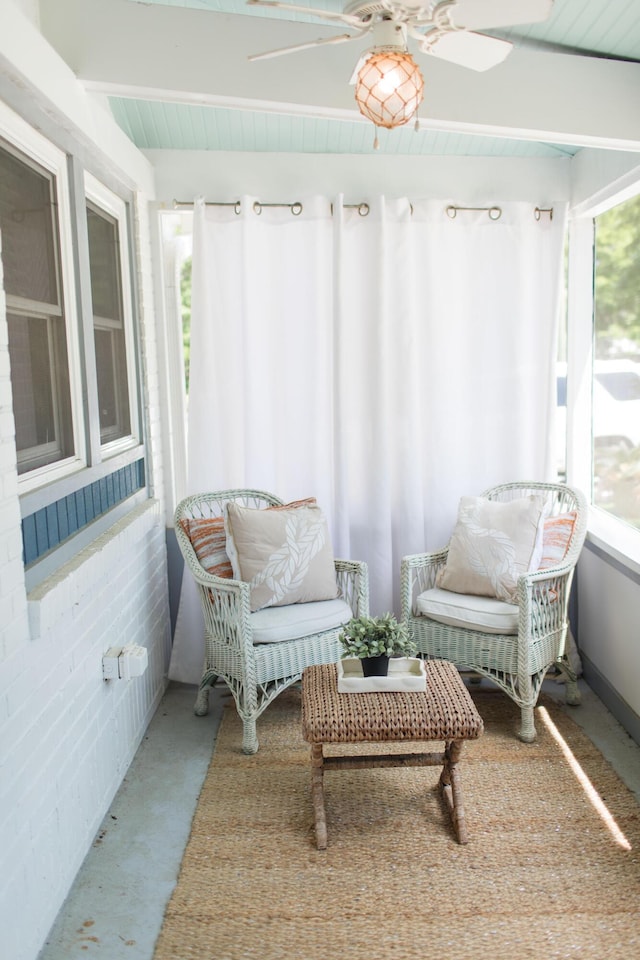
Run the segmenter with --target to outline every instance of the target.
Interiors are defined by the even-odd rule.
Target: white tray
[[[337,682],[338,692],[345,693],[383,692],[402,691],[426,691],[426,673],[424,660],[416,658],[390,658],[387,676],[363,677],[361,661],[357,658],[347,658],[337,662]]]

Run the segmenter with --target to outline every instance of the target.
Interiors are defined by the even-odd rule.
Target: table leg
[[[468,840],[460,775],[457,765],[462,753],[463,741],[449,741],[445,745],[443,768],[440,778],[440,784],[444,798],[450,813],[454,829],[460,844],[466,844]]]
[[[312,799],[314,811],[315,826],[317,849],[324,850],[327,846],[327,832],[323,782],[323,745],[314,743],[311,747],[312,785]]]

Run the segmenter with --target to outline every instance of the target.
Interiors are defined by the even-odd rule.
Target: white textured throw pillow
[[[437,586],[454,592],[494,597],[512,603],[516,602],[516,586],[519,577],[537,567],[540,559],[543,525],[546,512],[546,499],[542,496],[530,496],[506,502],[494,501],[478,497],[463,497],[460,502],[457,522],[450,542],[446,565],[437,576]]]
[[[332,599],[338,596],[333,553],[325,517],[318,506],[300,506],[290,509],[264,510],[249,508],[230,502],[225,507],[225,526],[227,533],[227,552],[238,569],[239,579],[249,583],[251,588],[251,610],[256,611],[265,607]]]

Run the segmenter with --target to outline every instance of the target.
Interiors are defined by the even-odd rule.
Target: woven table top
[[[476,739],[483,733],[483,722],[455,666],[445,661],[426,661],[427,684],[424,692],[387,692],[339,693],[337,689],[337,673],[335,664],[308,667],[303,673],[302,688],[302,725],[304,739],[311,743],[343,743],[387,741],[458,740]]]

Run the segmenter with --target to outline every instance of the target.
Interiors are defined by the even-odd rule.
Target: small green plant
[[[363,616],[351,619],[345,626],[339,638],[344,649],[343,658],[348,657],[365,658],[383,655],[392,656],[411,656],[417,649],[414,641],[409,638],[405,624],[399,624],[391,613],[387,613],[378,617]]]

